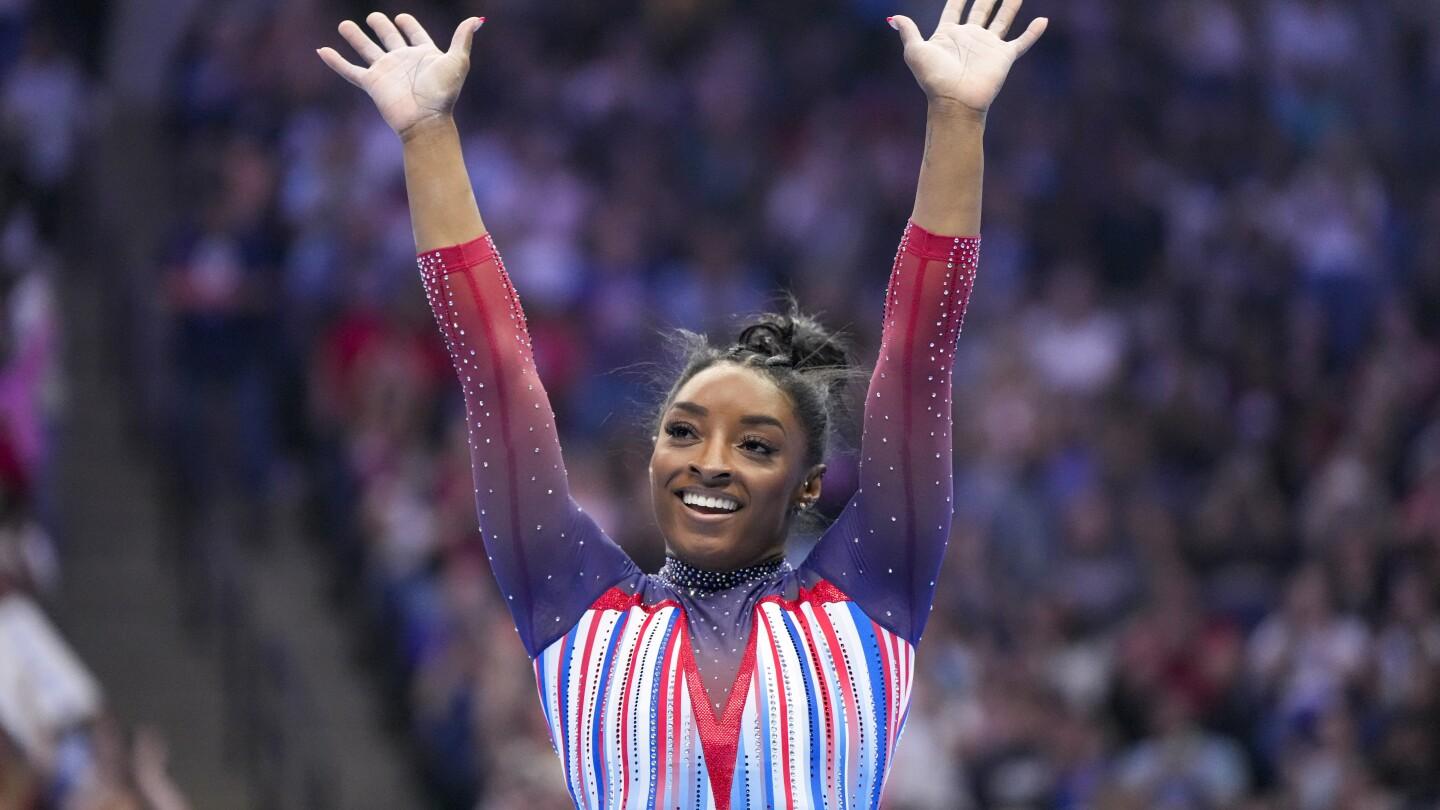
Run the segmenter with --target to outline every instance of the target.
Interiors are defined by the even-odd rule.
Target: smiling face
[[[807,442],[805,427],[799,423],[786,393],[762,373],[723,361],[698,373],[683,385],[662,415],[649,469],[655,514],[669,554],[704,570],[734,570],[783,554],[794,505],[818,499],[824,464],[806,465]]]

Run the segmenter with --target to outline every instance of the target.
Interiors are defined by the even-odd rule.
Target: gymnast
[[[955,349],[978,265],[985,118],[1013,63],[1041,37],[1047,20],[1038,17],[1014,40],[1005,40],[1022,2],[1014,0],[948,0],[929,39],[905,16],[892,17],[908,65],[928,99],[927,128],[914,209],[901,235],[886,291],[880,348],[864,399],[858,489],[803,562],[793,568],[786,560],[787,537],[820,496],[827,440],[848,357],[840,341],[794,309],[753,319],[730,345],[695,343],[656,416],[649,475],[654,512],[667,554],[659,573],[645,574],[571,498],[551,406],[535,369],[524,311],[473,196],[452,111],[468,70],[472,40],[485,18],[465,19],[442,52],[411,14],[367,16],[378,43],[349,19],[338,30],[367,66],[357,66],[328,46],[317,51],[327,66],[366,92],[403,144],[405,178],[423,287],[464,392],[478,523],[496,579],[534,668],[542,710],[572,798],[580,808],[875,808],[910,704],[915,651],[931,608],[952,514],[951,375]]]

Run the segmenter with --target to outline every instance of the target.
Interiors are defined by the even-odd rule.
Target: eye
[[[694,432],[691,426],[683,422],[672,422],[665,426],[665,434],[673,438],[685,438],[689,435],[693,435]]]
[[[776,452],[776,448],[761,438],[753,436],[747,436],[742,440],[741,447],[745,449],[760,453],[767,456]]]

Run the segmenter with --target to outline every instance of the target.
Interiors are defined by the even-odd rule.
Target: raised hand
[[[339,32],[370,67],[362,68],[348,61],[332,48],[324,46],[317,51],[324,63],[348,81],[364,90],[373,100],[386,123],[402,138],[417,125],[450,115],[470,66],[469,55],[474,33],[484,23],[484,18],[468,18],[457,27],[448,50],[440,51],[414,16],[406,13],[398,14],[393,22],[381,12],[373,12],[365,19],[383,44],[378,46],[353,20],[340,22]]]
[[[1046,18],[1036,18],[1018,38],[1008,42],[1004,39],[1022,4],[1022,0],[1004,0],[996,12],[996,0],[974,0],[964,24],[959,23],[966,0],[947,0],[936,30],[927,41],[912,20],[904,16],[891,17],[891,24],[900,32],[904,46],[904,58],[931,102],[953,103],[983,116],[1001,88],[1013,63],[1038,40],[1049,22]]]

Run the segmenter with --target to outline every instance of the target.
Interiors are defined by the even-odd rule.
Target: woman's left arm
[[[859,489],[805,564],[846,593],[877,622],[915,643],[923,630],[950,527],[952,508],[951,374],[955,349],[977,268],[983,162],[982,139],[986,115],[1013,62],[1039,38],[1047,22],[1039,18],[1015,41],[1003,39],[1021,4],[1019,0],[1005,0],[996,13],[994,0],[976,0],[965,25],[958,24],[964,0],[949,0],[934,35],[926,41],[907,17],[890,18],[905,40],[905,58],[929,99],[926,141],[914,211],[901,239],[887,287],[879,357],[866,395],[860,452]]]

